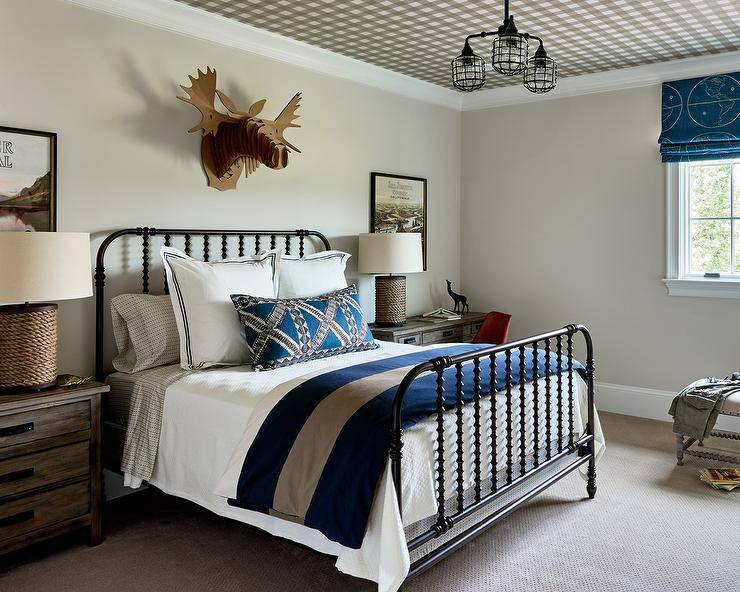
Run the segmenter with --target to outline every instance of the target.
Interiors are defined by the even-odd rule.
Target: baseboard
[[[672,400],[676,393],[673,392],[607,383],[596,383],[596,406],[598,410],[663,421],[672,421],[668,411]]]
[[[668,422],[673,421],[668,412],[672,399],[676,396],[676,392],[658,390],[607,383],[596,383],[596,406],[597,410]],[[737,417],[721,416],[717,419],[715,427],[723,430],[738,431],[738,421]]]

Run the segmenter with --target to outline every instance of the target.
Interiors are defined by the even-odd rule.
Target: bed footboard
[[[436,374],[436,471],[437,507],[436,518],[430,527],[407,541],[409,553],[457,529],[462,531],[456,536],[450,536],[411,564],[407,580],[421,573],[483,532],[584,463],[588,463],[586,490],[590,499],[596,495],[594,416],[594,363],[592,338],[584,325],[569,325],[564,328],[513,342],[451,357],[443,356],[416,366],[405,376],[395,396],[391,430],[390,458],[395,490],[400,511],[402,507],[403,401],[414,379],[431,372]],[[585,379],[587,389],[588,409],[583,436],[577,436],[574,432],[574,406],[578,404],[574,387],[574,338],[579,334],[584,338],[586,352]],[[528,455],[525,423],[525,381],[512,378],[525,374],[525,352],[531,348],[535,366],[531,380],[533,421]],[[468,484],[472,478],[472,494],[466,485],[465,470],[463,407],[473,407],[473,427]],[[444,415],[454,412],[456,427],[453,465],[446,456]],[[494,392],[505,394],[505,434],[496,434],[497,408]],[[463,365],[472,364],[473,384],[473,401],[465,401],[463,394]],[[455,487],[452,507],[445,483],[445,469],[453,466]],[[505,472],[496,470],[499,464],[497,438],[506,438]],[[496,389],[496,359],[503,360],[503,389]],[[514,499],[490,512],[491,504],[505,494],[513,494]],[[490,361],[490,376],[481,377],[482,360]],[[487,398],[491,404],[488,418],[482,417],[482,404]],[[520,487],[535,475],[541,476],[533,488]],[[451,368],[454,375],[454,384],[446,385],[445,372]],[[518,353],[519,367],[512,368],[512,355]],[[491,428],[484,433],[480,426],[487,418]],[[491,475],[484,479],[483,475],[489,466]],[[538,353],[544,354],[543,369]],[[517,427],[519,438],[512,437]],[[553,419],[551,409],[555,409],[557,416]],[[513,395],[518,390],[519,400]],[[537,376],[542,369],[544,376]]]

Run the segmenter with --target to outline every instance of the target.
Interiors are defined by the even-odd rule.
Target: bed
[[[500,346],[449,349],[445,343],[435,349],[382,342],[377,350],[350,353],[259,373],[244,365],[189,372],[169,365],[132,374],[113,373],[106,377],[112,391],[105,410],[103,455],[107,468],[123,472],[127,485],[138,486],[142,481],[137,469],[144,460],[152,465],[146,481],[167,493],[188,499],[220,515],[244,522],[337,558],[336,567],[345,573],[377,582],[379,591],[392,591],[454,551],[572,471],[582,469],[589,499],[596,495],[595,464],[604,444],[594,406],[592,342],[585,327],[573,325]],[[309,526],[229,503],[230,489],[245,457],[238,452],[253,444],[264,418],[288,386],[364,364],[384,363],[408,356],[413,360],[423,348],[425,360],[407,368],[393,393],[389,415],[387,457],[376,487],[361,544],[349,547]],[[329,240],[314,231],[165,230],[142,228],[121,230],[107,237],[99,249],[96,268],[96,375],[105,379],[104,351],[107,307],[105,254],[113,241],[124,237],[142,242],[142,293],[150,292],[152,241],[159,240],[167,245],[180,236],[189,255],[197,236],[204,260],[209,260],[212,240],[220,240],[220,256],[225,259],[231,246],[244,253],[248,245],[259,251],[261,242],[289,250],[296,240],[300,257],[311,243],[329,250]],[[404,418],[408,402],[422,395],[434,402],[434,410],[412,425]],[[583,337],[586,355],[583,367],[574,359],[574,340]]]

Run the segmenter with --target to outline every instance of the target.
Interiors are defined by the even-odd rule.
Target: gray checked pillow
[[[115,369],[121,372],[131,373],[159,366],[176,363],[180,360],[179,336],[170,295],[122,294],[111,299],[111,308],[113,331],[118,353],[112,363]]]

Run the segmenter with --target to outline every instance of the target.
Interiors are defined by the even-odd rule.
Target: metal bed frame
[[[434,547],[411,564],[407,582],[488,529],[584,463],[588,463],[586,489],[589,498],[594,498],[596,491],[594,418],[594,360],[592,339],[586,326],[572,324],[554,331],[456,356],[442,356],[416,366],[404,377],[396,393],[393,405],[389,457],[400,512],[402,507],[401,465],[403,444],[402,409],[404,398],[414,380],[426,373],[436,373],[436,429],[437,514],[431,526],[406,542],[410,553],[431,542]],[[314,236],[327,251],[331,245],[322,233],[309,230],[203,230],[141,227],[120,230],[107,236],[98,249],[95,272],[96,300],[96,379],[104,380],[105,272],[105,255],[112,242],[124,236],[142,237],[142,293],[150,293],[150,238],[161,236],[168,247],[173,237],[184,237],[184,252],[191,254],[193,236],[201,237],[203,260],[211,259],[211,239],[220,240],[220,258],[228,258],[229,237],[237,237],[239,257],[245,255],[245,237],[253,240],[255,253],[260,250],[262,240],[269,239],[270,249],[279,246],[290,254],[292,238],[298,238],[298,256],[304,256],[306,240]],[[504,476],[497,473],[496,405],[491,405],[489,439],[481,433],[481,401],[487,397],[494,403],[493,393],[484,389],[480,366],[487,357],[492,364],[489,385],[496,383],[496,356],[504,356],[505,372],[506,469]],[[457,459],[463,459],[464,441],[463,407],[473,407],[473,496],[465,488],[464,461],[455,461],[456,498],[451,511],[445,485],[445,414],[455,413]],[[519,351],[519,375],[525,371],[524,348],[532,348],[535,361],[539,347],[545,352],[544,377],[533,376],[533,453],[527,461],[526,442],[525,382],[512,383],[512,352]],[[574,433],[574,337],[581,334],[587,352],[585,365],[588,405],[585,433],[576,440]],[[463,399],[463,365],[473,363],[473,401],[467,404]],[[520,489],[523,493],[498,508],[494,502]],[[445,386],[445,370],[454,368],[455,383],[452,388]],[[482,479],[483,463],[492,458],[491,478]],[[545,407],[544,443],[538,414],[543,400]],[[558,415],[554,432],[550,414],[554,396]],[[514,442],[515,406],[519,419],[519,442]],[[476,516],[481,518],[463,530],[462,522]],[[558,353],[556,368],[551,368],[550,353]],[[526,489],[529,480],[538,475],[542,480]],[[515,403],[513,394],[518,387],[520,400]],[[514,456],[517,446],[519,460],[515,462]],[[563,368],[562,354],[568,360]],[[164,292],[169,291],[164,277]],[[447,401],[455,401],[452,409]],[[442,536],[445,540],[433,545]],[[462,531],[453,537],[455,530]]]

